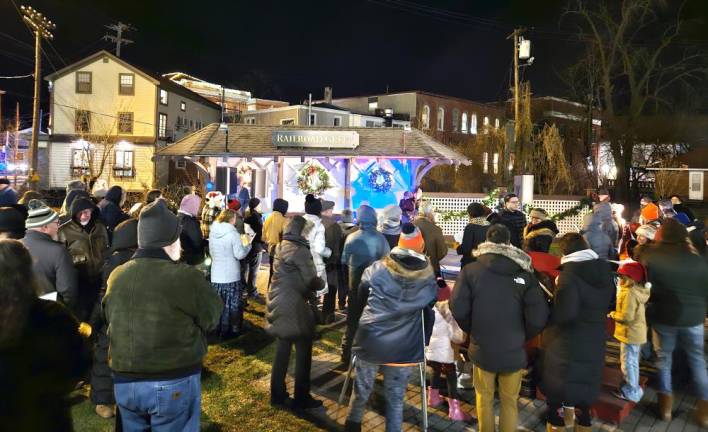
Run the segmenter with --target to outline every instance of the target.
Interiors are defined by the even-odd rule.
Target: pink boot
[[[450,420],[468,422],[472,419],[471,415],[465,412],[461,409],[459,400],[453,399],[448,398],[448,402],[449,408],[448,416]]]
[[[435,389],[431,387],[428,387],[428,406],[431,407],[437,407],[441,405],[442,405],[443,401],[440,395],[439,389]]]

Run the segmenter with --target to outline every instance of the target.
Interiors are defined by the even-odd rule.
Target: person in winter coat
[[[467,422],[471,420],[471,416],[460,409],[460,397],[457,390],[457,377],[454,352],[451,343],[461,343],[466,339],[463,331],[459,328],[450,311],[448,301],[451,294],[450,287],[438,288],[437,301],[433,309],[435,316],[433,329],[429,344],[426,348],[426,357],[427,363],[433,370],[431,385],[428,390],[428,406],[435,407],[442,405],[443,399],[439,394],[444,385],[441,375],[445,375],[447,387],[448,416],[451,420]]]
[[[275,406],[291,406],[296,410],[312,409],[322,406],[322,402],[313,398],[310,393],[310,376],[312,357],[312,345],[315,334],[316,319],[312,308],[315,301],[315,293],[323,288],[324,281],[318,276],[306,238],[315,225],[301,216],[294,216],[287,226],[281,242],[276,246],[273,278],[267,297],[266,331],[276,338],[276,352],[271,375],[271,404]],[[290,402],[285,383],[291,350],[295,346],[295,374],[294,401]]]
[[[63,206],[59,214],[59,221],[60,225],[65,223],[71,219],[71,206],[76,199],[83,198],[91,200],[89,193],[84,190],[78,189],[73,190],[69,191],[64,201]]]
[[[338,222],[343,232],[344,238],[344,241],[348,235],[358,230],[358,225],[354,223],[353,213],[351,209],[346,208],[341,211],[341,218],[339,222]]]
[[[524,252],[510,244],[511,236],[507,227],[496,223],[487,230],[487,242],[480,244],[474,253],[477,259],[463,268],[456,282],[450,302],[450,309],[460,328],[470,335],[469,354],[474,365],[473,380],[476,393],[476,406],[480,432],[494,431],[494,405],[495,382],[497,378],[500,402],[499,431],[504,432],[516,431],[518,420],[518,408],[517,403],[522,377],[528,363],[524,343],[539,334],[547,322],[548,307],[537,281],[532,272],[531,259]]]
[[[213,289],[221,298],[224,305],[216,332],[223,338],[233,337],[240,333],[243,319],[243,312],[242,297],[244,284],[241,278],[240,261],[246,257],[251,248],[248,240],[244,240],[248,236],[242,236],[235,227],[237,212],[225,208],[217,217],[210,229],[209,249],[212,262],[211,267],[211,284]]]
[[[60,216],[68,214],[71,206],[71,202],[68,202],[68,198],[72,191],[77,190],[87,192],[87,197],[88,195],[86,185],[83,181],[79,180],[73,180],[68,183],[65,189],[65,198],[59,213]]]
[[[204,261],[205,241],[203,237],[197,217],[200,208],[201,198],[195,194],[190,194],[183,197],[177,214],[181,228],[180,241],[183,251],[181,260],[187,264],[192,265],[199,265]]]
[[[26,232],[25,221],[25,216],[17,209],[13,207],[0,207],[0,239],[20,239],[24,237]]]
[[[200,430],[201,364],[207,350],[206,333],[217,326],[224,304],[197,268],[178,262],[180,257],[180,227],[178,219],[168,208],[164,200],[156,200],[141,211],[138,223],[138,250],[130,260],[114,269],[109,276],[103,304],[108,329],[110,354],[109,365],[113,373],[115,396],[124,430],[131,431],[146,430],[158,424],[162,430]]]
[[[342,340],[342,367],[348,366],[351,358],[351,348],[360,317],[365,305],[358,300],[361,295],[360,285],[362,274],[367,267],[390,252],[388,243],[383,235],[377,231],[377,217],[374,209],[366,205],[361,205],[357,211],[359,230],[349,235],[343,247],[341,261],[348,275],[347,318],[347,325],[345,334]]]
[[[269,286],[271,282],[273,271],[273,264],[275,249],[282,239],[284,233],[284,229],[287,221],[287,214],[289,203],[285,200],[281,198],[276,198],[273,203],[273,211],[269,217],[265,221],[263,228],[263,234],[262,239],[267,245],[268,250],[270,271],[269,274]]]
[[[402,212],[401,219],[402,223],[412,222],[416,215],[416,198],[414,194],[409,191],[405,191],[402,198],[399,202],[399,207]]]
[[[0,207],[12,206],[18,204],[18,197],[17,193],[10,185],[10,181],[6,178],[0,178]]]
[[[109,234],[109,238],[112,238],[112,234],[116,226],[122,222],[130,218],[130,216],[122,210],[122,206],[125,200],[126,194],[124,190],[120,186],[114,185],[108,191],[103,199],[99,202],[98,207],[103,221]]]
[[[342,232],[342,238],[340,244],[341,248],[339,253],[340,257],[338,270],[339,276],[339,281],[338,308],[342,311],[346,311],[349,288],[348,274],[347,267],[341,263],[341,257],[346,241],[350,234],[354,233],[359,229],[358,225],[354,223],[353,214],[352,210],[347,208],[342,210],[341,214],[341,218],[338,224]]]
[[[78,274],[78,284],[79,292],[77,316],[81,321],[86,321],[89,317],[97,298],[101,282],[101,271],[104,261],[108,254],[109,238],[107,230],[97,215],[96,207],[89,199],[79,198],[72,203],[71,210],[72,218],[59,227],[58,240],[66,245]]]
[[[643,196],[640,201],[640,207],[641,207],[639,223],[642,224],[647,224],[657,222],[659,221],[661,214],[659,207],[657,206],[649,196]]]
[[[342,291],[340,287],[341,257],[343,234],[333,215],[333,211],[335,203],[331,201],[322,201],[322,215],[321,219],[325,229],[325,235],[326,247],[331,250],[331,254],[325,261],[328,290],[324,297],[322,310],[324,323],[329,324],[333,322],[335,318],[334,313],[336,301],[338,296],[340,305],[344,304],[346,297],[342,298]]]
[[[650,295],[650,284],[646,284],[646,271],[640,263],[634,262],[628,262],[621,265],[618,270],[619,278],[619,290],[617,294],[616,310],[611,312],[609,316],[615,321],[614,337],[620,342],[620,352],[621,368],[624,378],[624,383],[619,390],[618,396],[622,398],[636,403],[640,401],[643,395],[643,391],[639,384],[639,362],[641,347],[647,340],[647,327],[645,313],[645,307]]]
[[[260,267],[263,252],[266,250],[266,244],[263,240],[263,222],[262,215],[260,211],[260,199],[254,197],[249,200],[248,205],[248,209],[245,213],[245,217],[243,222],[249,225],[255,234],[251,244],[251,248],[248,254],[241,263],[241,273],[244,284],[245,293],[248,297],[256,299],[260,298],[256,286],[257,274]]]
[[[689,207],[684,203],[679,195],[671,195],[670,199],[673,205],[674,210],[679,214],[684,212],[690,224],[697,220],[695,215]]]
[[[201,227],[203,238],[208,239],[210,234],[209,230],[212,224],[221,211],[226,207],[225,197],[220,191],[211,191],[206,194],[205,203],[201,215]]]
[[[65,305],[69,311],[75,314],[78,312],[78,300],[79,294],[77,276],[71,257],[64,244],[58,241],[58,214],[39,200],[32,200],[29,204],[29,212],[25,225],[27,229],[25,236],[21,241],[29,251],[33,259],[34,272],[41,295],[57,292],[57,301]]]
[[[522,248],[523,234],[524,227],[527,225],[526,216],[523,212],[519,210],[521,203],[519,198],[516,194],[510,193],[505,195],[503,199],[504,207],[497,213],[492,213],[488,219],[492,224],[498,223],[504,225],[509,229],[511,237],[511,244],[518,248]]]
[[[612,260],[617,259],[617,252],[611,239],[602,228],[602,220],[600,215],[596,213],[592,213],[585,215],[583,228],[581,232],[584,238],[591,248],[601,259],[608,260]]]
[[[318,293],[318,297],[326,294],[328,289],[327,282],[325,259],[329,258],[333,252],[326,246],[325,229],[321,219],[322,206],[322,202],[311,194],[307,194],[305,202],[305,213],[304,218],[313,223],[314,227],[310,232],[307,239],[310,245],[310,249],[317,272],[318,276],[324,280],[324,288]]]
[[[379,230],[384,236],[388,242],[391,249],[397,246],[401,230],[401,220],[402,212],[400,207],[392,204],[385,207],[381,214],[382,221],[381,221]]]
[[[440,269],[440,262],[447,254],[448,250],[442,230],[434,221],[434,210],[432,204],[428,202],[422,202],[419,208],[419,214],[413,222],[420,230],[423,236],[425,243],[425,253],[430,260],[437,278],[441,276]]]
[[[657,383],[659,411],[661,418],[666,421],[670,421],[673,403],[671,374],[673,350],[683,348],[688,358],[688,365],[691,371],[698,401],[696,409],[696,420],[702,428],[708,428],[708,378],[704,350],[704,322],[708,300],[708,266],[702,257],[696,254],[688,242],[687,228],[674,219],[667,219],[661,226],[656,236],[656,243],[642,251],[641,262],[647,268],[648,280],[652,285],[650,297],[647,308],[647,315],[652,327],[652,337],[657,359],[658,378]]]
[[[552,232],[554,237],[559,231],[554,221],[550,219],[546,211],[540,208],[530,210],[529,217],[530,221],[528,225],[525,226],[523,233],[523,238],[525,238],[536,230],[548,230]]]
[[[11,431],[46,431],[73,432],[69,396],[90,365],[90,356],[85,338],[79,333],[80,324],[65,307],[56,302],[37,298],[38,286],[33,269],[33,259],[27,249],[18,240],[0,240],[0,320],[0,387],[4,393],[0,407],[1,429]]]
[[[555,279],[560,273],[560,258],[549,253],[551,245],[555,237],[555,233],[549,229],[535,229],[526,235],[524,242],[524,250],[530,257],[534,272],[539,282],[552,292],[555,290]]]
[[[568,233],[561,238],[562,265],[553,301],[550,324],[543,334],[544,351],[542,361],[542,371],[541,389],[547,400],[547,430],[552,431],[564,430],[563,406],[574,407],[577,414],[575,430],[581,432],[590,432],[592,425],[590,407],[598,397],[602,381],[602,371],[605,363],[606,319],[615,290],[609,262],[598,257],[579,233]]]
[[[132,206],[128,213],[132,217],[137,218],[140,212],[143,208],[157,199],[162,198],[162,191],[158,189],[153,189],[146,192],[144,198],[143,202],[138,202]]]
[[[461,268],[474,261],[473,251],[482,243],[486,240],[486,234],[490,224],[486,219],[485,214],[484,205],[477,203],[470,203],[467,209],[469,217],[469,222],[465,228],[461,244],[457,248],[458,255],[462,255],[461,262]]]
[[[598,215],[601,222],[601,229],[608,236],[614,248],[615,246],[616,248],[619,237],[620,226],[615,219],[612,208],[609,192],[605,189],[600,189],[598,192],[598,202],[594,204],[592,213]]]
[[[104,264],[102,270],[102,284],[92,318],[89,322],[93,329],[94,338],[93,359],[90,378],[91,389],[90,398],[95,405],[95,411],[101,418],[112,418],[116,414],[113,380],[108,363],[108,356],[109,340],[107,332],[107,326],[101,310],[101,304],[106,292],[108,279],[113,270],[119,266],[129,261],[138,248],[137,231],[138,220],[132,218],[119,224],[114,231],[113,242],[110,255]]]
[[[386,404],[386,432],[401,431],[406,387],[413,366],[424,361],[425,337],[423,330],[423,310],[432,306],[437,296],[437,285],[434,272],[428,259],[423,253],[425,245],[421,232],[409,223],[403,227],[398,246],[387,256],[375,262],[364,271],[360,286],[366,305],[361,316],[353,347],[356,373],[353,394],[345,426],[346,431],[360,431],[366,405],[373,390],[378,370],[383,372]]]

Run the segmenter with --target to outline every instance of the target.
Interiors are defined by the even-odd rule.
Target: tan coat
[[[439,274],[440,270],[440,262],[447,254],[448,250],[443,233],[441,228],[427,218],[419,216],[413,222],[420,230],[425,243],[425,253],[429,258],[432,266],[436,274]]]
[[[645,313],[645,305],[649,298],[650,294],[650,289],[641,284],[639,284],[627,279],[620,278],[620,290],[617,296],[617,300],[616,311],[610,312],[610,317],[616,322],[614,336],[618,340],[623,343],[634,345],[647,343],[647,327]]]
[[[268,249],[270,255],[277,244],[279,244],[282,239],[285,226],[288,220],[283,214],[278,211],[273,211],[270,216],[266,219],[263,227],[262,240],[268,244]]]

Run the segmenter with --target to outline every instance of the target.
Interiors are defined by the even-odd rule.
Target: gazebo
[[[358,128],[313,126],[222,124],[213,123],[157,151],[156,158],[170,159],[171,182],[180,170],[197,169],[201,178],[206,179],[207,189],[216,189],[226,193],[235,193],[239,187],[250,187],[251,196],[260,197],[266,207],[276,198],[284,198],[290,202],[290,210],[296,212],[304,211],[304,194],[310,193],[335,202],[335,212],[345,208],[355,208],[364,202],[377,209],[399,201],[405,191],[415,191],[428,171],[437,165],[457,165],[470,163],[465,157],[420,131],[397,128]]]

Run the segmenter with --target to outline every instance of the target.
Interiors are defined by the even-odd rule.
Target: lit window
[[[246,117],[245,120],[245,124],[251,125],[255,125],[256,124],[256,120],[255,117]]]
[[[294,119],[282,119],[280,122],[281,125],[294,125],[295,123]]]
[[[115,162],[113,167],[114,173],[114,177],[133,177],[134,172],[133,165],[133,151],[125,150],[115,150]]]
[[[368,106],[370,111],[375,111],[378,107],[378,97],[369,97],[368,100]]]
[[[454,132],[458,132],[459,122],[460,113],[458,109],[453,109],[452,116],[452,129]]]
[[[500,120],[499,118],[495,118],[495,128],[498,129],[500,128]]]
[[[461,122],[461,132],[465,134],[469,133],[468,132],[468,116],[466,112],[464,113],[462,113]]]
[[[440,107],[438,108],[437,117],[437,128],[440,132],[444,130],[444,122],[445,112],[444,108]]]
[[[75,132],[80,133],[86,133],[90,132],[91,122],[91,112],[86,110],[75,110]]]
[[[169,104],[168,103],[168,94],[166,90],[160,88],[159,99],[160,104],[165,105]]]
[[[184,112],[185,110],[186,112],[186,102],[182,101],[181,100],[180,106],[180,110]]]
[[[124,95],[134,95],[134,74],[130,73],[119,73],[119,94]]]
[[[483,120],[483,131],[485,134],[488,133],[488,129],[490,125],[490,120],[488,116],[485,116]]]
[[[80,72],[76,72],[76,93],[81,93],[88,94],[92,93],[92,72],[82,71],[78,71]]]
[[[119,112],[118,128],[118,132],[124,134],[132,134],[133,130],[134,116],[132,112]]]
[[[317,116],[315,113],[311,113],[309,116],[309,123],[307,124],[311,125],[309,126],[316,125],[316,120]]]
[[[469,130],[471,134],[477,134],[477,116],[476,114],[472,114],[470,122],[470,126]]]
[[[161,113],[159,113],[158,132],[158,136],[163,139],[167,137],[167,114]]]
[[[421,122],[423,129],[429,129],[430,125],[430,109],[428,105],[425,105],[422,112],[421,117]]]
[[[71,172],[73,177],[80,177],[89,174],[89,158],[90,148],[88,145],[86,148],[80,149],[73,149],[72,158]]]
[[[488,172],[488,153],[486,152],[484,152],[482,156],[482,163],[483,173],[487,174]]]
[[[341,126],[342,117],[336,116],[333,118],[333,126],[337,127]]]
[[[499,172],[499,153],[494,153],[493,156],[493,172],[494,174],[498,174]]]

